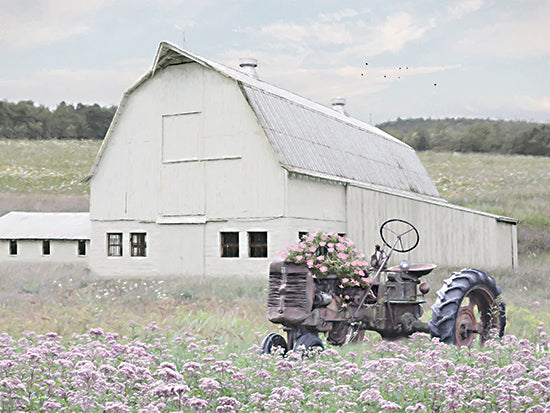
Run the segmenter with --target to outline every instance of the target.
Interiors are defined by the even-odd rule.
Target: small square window
[[[298,234],[298,238],[300,241],[305,237],[309,235],[309,233],[305,231],[299,231]]]
[[[50,240],[43,240],[42,243],[42,254],[45,255],[50,255]]]
[[[239,232],[221,232],[221,257],[239,257]]]
[[[10,255],[17,255],[18,253],[18,248],[17,241],[15,240],[10,240],[9,243],[9,251]]]
[[[268,256],[267,251],[267,232],[248,232],[249,240],[249,257],[254,258],[264,258]]]
[[[78,243],[78,255],[81,256],[85,256],[86,254],[86,240],[79,240]]]
[[[122,256],[122,233],[108,233],[107,236],[107,255],[110,256]]]
[[[131,256],[138,257],[146,257],[146,233],[130,233],[131,249]]]

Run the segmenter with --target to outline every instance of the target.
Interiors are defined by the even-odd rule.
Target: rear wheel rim
[[[491,329],[498,327],[499,320],[497,308],[495,300],[492,294],[485,288],[480,286],[476,286],[467,292],[462,300],[461,305],[458,310],[455,325],[455,343],[460,346],[471,346],[477,338],[481,346],[489,338]]]

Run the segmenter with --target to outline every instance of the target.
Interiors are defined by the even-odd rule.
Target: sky
[[[550,0],[349,0],[92,0],[0,0],[0,99],[9,101],[30,100],[53,108],[60,102],[111,105],[118,105],[124,92],[150,69],[159,43],[169,41],[203,57],[237,68],[240,57],[257,58],[260,79],[327,106],[334,97],[345,97],[347,113],[372,125],[395,119],[463,117],[550,122]]]

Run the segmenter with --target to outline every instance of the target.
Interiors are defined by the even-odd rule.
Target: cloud
[[[401,50],[407,43],[420,38],[429,30],[436,26],[435,19],[430,19],[427,23],[421,24],[417,23],[410,14],[403,12],[398,13],[387,17],[385,21],[375,27],[370,31],[369,35],[370,40],[368,44],[370,52],[369,53],[370,56],[379,54],[388,51],[395,52]]]
[[[550,97],[543,97],[537,98],[529,96],[523,96],[516,99],[518,104],[521,109],[529,111],[550,113]]]
[[[372,23],[373,17],[367,9],[359,11],[352,9],[345,9],[329,14],[321,14],[305,22],[277,21],[257,29],[249,27],[235,29],[239,32],[262,39],[263,49],[268,55],[282,51],[286,58],[290,54],[296,55],[301,58],[290,60],[303,62],[306,56],[310,56],[313,60],[327,64],[339,64],[357,56],[376,56],[386,52],[395,53],[404,48],[408,43],[422,38],[425,33],[436,26],[435,19],[431,18],[418,20],[412,15],[402,11],[386,16],[383,20]],[[368,21],[363,18],[366,14],[370,15]]]
[[[54,106],[61,100],[74,103],[98,103],[102,105],[109,105],[118,104],[124,92],[148,71],[151,63],[149,59],[136,59],[118,62],[112,69],[104,70],[91,70],[83,69],[77,70],[61,69],[41,71],[31,78],[9,79],[0,79],[0,89],[4,95],[0,99],[8,99],[13,101],[31,99],[41,104]],[[54,96],[56,101],[51,100]]]
[[[522,7],[504,12],[500,10],[494,12],[492,22],[480,28],[473,29],[467,32],[465,38],[456,44],[457,51],[461,53],[478,55],[490,57],[521,59],[537,56],[542,56],[550,54],[550,25],[547,18],[550,16],[550,1],[532,1],[528,3],[530,7]]]
[[[348,8],[332,13],[323,13],[319,14],[319,20],[322,22],[332,22],[336,21],[338,22],[344,19],[357,16],[369,12],[369,10],[367,9],[360,11]]]
[[[454,19],[460,19],[465,15],[478,10],[483,6],[485,0],[459,0],[456,4],[447,6],[447,9],[450,17]]]
[[[83,34],[89,31],[90,27],[86,18],[110,5],[114,0],[97,0],[86,2],[63,0],[44,0],[37,2],[5,2],[0,9],[0,20],[2,24],[0,31],[0,47],[7,49],[22,49],[45,45],[77,35]]]

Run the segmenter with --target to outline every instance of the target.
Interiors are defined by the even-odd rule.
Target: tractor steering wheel
[[[400,219],[390,219],[383,223],[380,228],[380,235],[384,244],[395,251],[403,253],[413,250],[418,245],[419,239],[419,234],[416,228],[408,222]]]

